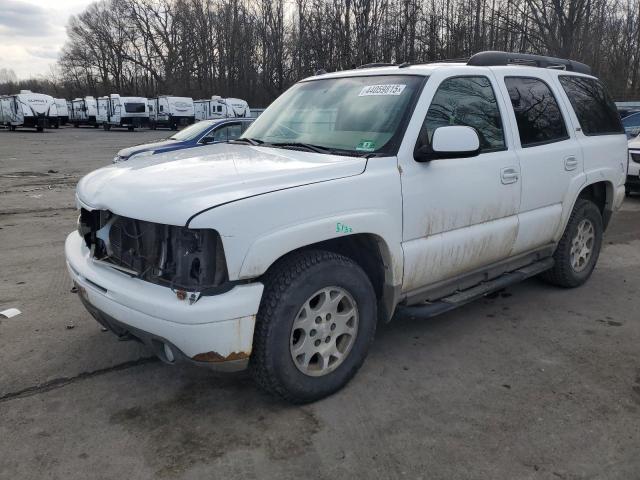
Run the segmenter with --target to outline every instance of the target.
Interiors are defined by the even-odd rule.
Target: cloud
[[[16,35],[34,37],[45,37],[51,35],[53,28],[50,18],[47,14],[46,10],[39,6],[31,4],[19,2],[15,0],[2,0],[0,3],[0,35]]]
[[[27,53],[34,57],[46,59],[51,59],[56,60],[58,59],[59,49],[54,47],[46,47],[44,46],[42,47],[25,48]]]

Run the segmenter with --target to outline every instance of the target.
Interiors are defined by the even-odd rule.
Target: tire
[[[601,212],[597,206],[589,200],[583,199],[578,199],[574,207],[562,237],[553,256],[555,263],[552,269],[545,272],[540,276],[547,282],[560,287],[569,288],[577,287],[585,283],[591,275],[597,262],[602,244],[603,232],[603,225]],[[588,228],[589,223],[592,228],[593,238],[590,245],[586,244],[590,251],[588,258],[583,261],[581,265],[574,266],[575,256],[572,260],[572,250],[580,232],[580,228]],[[582,230],[582,237],[586,239],[591,237]]]
[[[105,123],[103,123],[103,129],[104,131],[108,131],[109,129],[109,125],[108,125]]]
[[[319,250],[313,250],[293,254],[273,267],[264,277],[265,288],[256,321],[250,366],[254,379],[265,390],[290,402],[299,404],[315,401],[334,393],[348,383],[363,363],[375,335],[377,312],[375,292],[365,272],[351,259],[335,253]],[[340,349],[344,354],[341,359],[334,358],[333,362],[318,362],[320,353],[312,355],[306,372],[302,372],[305,353],[294,359],[295,341],[308,346],[311,350]],[[321,310],[315,312],[309,307],[315,298],[324,298],[316,303],[317,309],[327,304],[323,302],[334,294],[336,300],[333,321]],[[300,335],[302,330],[293,328],[294,322],[302,317],[303,310],[312,314],[303,316],[310,321],[306,324],[310,329],[308,335]],[[338,322],[337,332],[342,328],[345,333],[331,336]],[[317,328],[315,324],[320,314],[325,318]],[[306,344],[301,338],[310,342]],[[355,312],[351,317],[349,312]]]
[[[131,132],[135,131],[134,130],[134,127],[128,127],[128,131]]]
[[[79,128],[79,124],[78,123],[74,123],[73,126],[73,128]]]

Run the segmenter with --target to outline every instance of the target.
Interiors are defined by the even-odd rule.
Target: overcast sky
[[[18,78],[22,79],[50,73],[50,66],[55,64],[60,50],[64,44],[66,37],[65,27],[70,15],[79,13],[94,0],[0,0],[0,67],[14,70]]]

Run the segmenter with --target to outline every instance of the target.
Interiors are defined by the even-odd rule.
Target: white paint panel
[[[559,227],[562,213],[562,203],[519,213],[519,226],[518,233],[515,244],[511,255],[515,255],[526,252],[550,243],[554,237]]]
[[[518,228],[518,220],[516,215],[505,218],[454,230],[407,242],[403,246],[407,260],[404,278],[403,293],[410,292],[424,286],[462,274],[466,272],[503,259],[507,257],[514,243]]]

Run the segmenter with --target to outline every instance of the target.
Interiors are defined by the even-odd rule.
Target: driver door
[[[403,246],[405,257],[403,293],[418,294],[427,287],[460,277],[510,256],[518,231],[518,212],[520,200],[520,169],[517,157],[513,151],[509,126],[504,124],[506,108],[492,75],[488,71],[471,76],[467,75],[445,77],[437,72],[430,78],[421,97],[427,100],[428,108],[421,102],[413,115],[423,119],[417,143],[430,145],[435,128],[451,125],[473,126],[480,139],[480,155],[467,158],[444,158],[418,163],[413,157],[413,151],[401,148],[399,160],[402,170],[403,213],[404,217]]]

